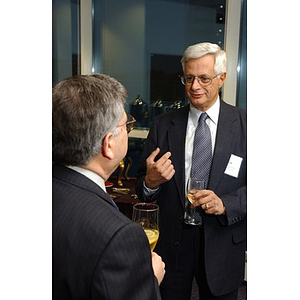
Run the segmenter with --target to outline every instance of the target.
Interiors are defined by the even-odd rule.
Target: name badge
[[[228,164],[224,173],[230,176],[237,178],[239,173],[240,167],[243,160],[243,158],[235,155],[233,154],[231,154],[231,156],[229,160]]]

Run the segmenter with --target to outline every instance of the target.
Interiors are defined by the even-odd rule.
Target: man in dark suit
[[[164,274],[164,264],[157,254],[150,251],[148,240],[142,228],[138,225],[132,222],[119,211],[116,205],[106,192],[105,181],[118,166],[121,159],[127,154],[128,133],[135,123],[127,120],[127,116],[124,110],[124,105],[127,94],[125,88],[116,80],[104,74],[76,76],[63,80],[54,86],[53,91],[53,217],[53,299],[109,299],[113,300],[120,299],[161,299],[158,286],[162,281]]]
[[[237,298],[238,287],[243,283],[246,242],[246,112],[223,102],[219,97],[219,91],[226,77],[226,54],[218,45],[207,43],[200,43],[187,48],[181,61],[184,73],[182,79],[190,104],[183,108],[157,117],[152,125],[142,154],[136,188],[139,198],[145,201],[157,201],[160,208],[160,235],[156,250],[162,257],[166,264],[166,275],[161,287],[162,300],[190,300],[193,277],[198,282],[200,299],[213,299],[232,300]],[[185,209],[188,203],[185,194],[186,183],[191,174],[194,137],[200,115],[205,112],[208,116],[206,123],[209,129],[212,157],[207,188],[194,193],[193,206],[202,217],[202,226],[187,224]]]

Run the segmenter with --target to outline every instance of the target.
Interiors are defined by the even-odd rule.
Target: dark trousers
[[[208,286],[205,271],[203,250],[204,248],[204,237],[203,230],[196,226],[184,225],[179,251],[179,258],[177,268],[177,270],[174,281],[171,287],[165,288],[161,288],[161,292],[162,300],[190,300],[193,280],[195,276],[199,289],[199,300],[237,300],[238,290],[233,291],[229,294],[216,297],[212,295]]]

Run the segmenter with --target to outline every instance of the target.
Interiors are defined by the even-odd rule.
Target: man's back
[[[113,205],[107,194],[93,182],[81,174],[62,166],[54,166],[53,173],[53,299],[158,299],[156,294],[157,286],[151,266],[151,260],[148,241],[142,229],[132,222],[117,210]]]

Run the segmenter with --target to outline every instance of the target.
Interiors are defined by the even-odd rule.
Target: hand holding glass
[[[132,220],[142,226],[147,236],[150,246],[151,250],[153,251],[157,243],[159,235],[159,209],[158,205],[151,203],[138,203],[133,206],[133,213]]]
[[[187,184],[186,190],[186,194],[187,198],[192,205],[194,203],[193,196],[196,192],[197,190],[201,190],[205,188],[205,181],[203,180],[198,179],[194,178],[189,178]],[[195,215],[195,208],[193,208],[189,205],[187,205],[185,215],[185,223],[186,223],[190,225],[202,225],[202,220],[196,220]]]

